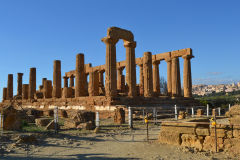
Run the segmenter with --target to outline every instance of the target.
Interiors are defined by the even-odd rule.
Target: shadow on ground
[[[0,157],[0,160],[67,160],[65,159],[70,160],[77,160],[75,159],[84,160],[139,160],[136,158],[128,158],[112,157],[105,157],[108,155],[104,154],[78,154],[74,155],[69,155],[68,157],[64,158],[60,158],[60,155],[58,159],[58,157],[28,157],[12,156],[8,156]],[[61,157],[63,156],[65,155],[61,155]]]

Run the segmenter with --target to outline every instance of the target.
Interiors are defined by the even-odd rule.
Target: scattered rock
[[[55,123],[53,119],[51,122],[50,120],[50,122],[45,128],[45,130],[48,130],[55,129]]]
[[[38,118],[36,120],[35,118],[35,123],[37,126],[44,127],[45,127],[53,120],[49,118]]]
[[[38,142],[37,138],[33,135],[21,135],[16,138],[16,141],[17,139],[16,144],[23,143],[30,144],[34,144],[38,143]]]
[[[114,121],[115,123],[120,124],[124,124],[125,122],[125,112],[123,108],[117,108],[116,110],[115,108]]]
[[[22,116],[21,112],[13,108],[15,107],[12,106],[8,106],[10,107],[4,108],[3,112],[4,116],[4,130],[20,130],[22,126]]]
[[[99,133],[100,132],[100,128],[98,127],[97,127],[94,129],[94,133]]]
[[[93,125],[92,121],[90,121],[85,123],[81,123],[76,127],[79,129],[92,130],[95,128],[95,125]]]

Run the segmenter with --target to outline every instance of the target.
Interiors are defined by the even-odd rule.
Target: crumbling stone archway
[[[132,97],[136,96],[136,69],[135,54],[136,42],[134,41],[134,37],[131,31],[115,27],[109,27],[107,31],[107,36],[101,39],[106,45],[106,54],[105,75],[105,88],[106,96],[116,96],[117,94],[117,78],[116,57],[116,44],[121,38],[124,42],[124,46],[126,49],[126,62],[125,66],[126,70],[126,80],[128,96]]]

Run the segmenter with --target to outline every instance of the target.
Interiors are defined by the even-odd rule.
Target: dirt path
[[[131,132],[130,130],[110,130],[106,133],[102,133],[96,134],[94,133],[85,135],[69,134],[62,133],[58,135],[54,135],[46,136],[42,138],[38,137],[40,141],[38,145],[34,145],[17,147],[12,147],[13,152],[8,154],[2,155],[1,160],[32,160],[30,159],[39,160],[57,160],[66,159],[70,160],[75,159],[83,159],[94,160],[98,159],[107,160],[141,159],[148,160],[193,160],[226,159],[230,159],[229,156],[224,154],[225,153],[212,154],[204,152],[200,153],[200,152],[197,153],[193,151],[186,149],[179,148],[174,146],[159,144],[156,142],[159,131],[159,126],[151,126],[149,135],[150,141],[146,143],[146,130],[140,129],[135,130]],[[12,143],[7,145],[13,145]]]

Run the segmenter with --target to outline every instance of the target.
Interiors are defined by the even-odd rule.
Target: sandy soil
[[[146,141],[146,133],[145,126],[140,126],[132,131],[123,127],[117,128],[105,127],[107,128],[102,127],[101,132],[97,134],[92,132],[88,133],[88,134],[77,131],[61,131],[58,135],[52,134],[42,134],[30,133],[36,135],[38,143],[33,145],[17,144],[13,137],[17,137],[19,133],[10,133],[5,135],[6,141],[2,140],[1,144],[5,151],[0,152],[1,160],[56,160],[66,159],[70,160],[75,159],[79,159],[96,160],[94,159],[107,160],[141,159],[148,160],[208,160],[227,159],[225,160],[234,159],[239,159],[237,158],[231,158],[227,153],[218,153],[198,152],[188,148],[181,148],[174,146],[160,144],[156,142],[160,128],[158,125],[151,125],[149,131],[149,142]]]

